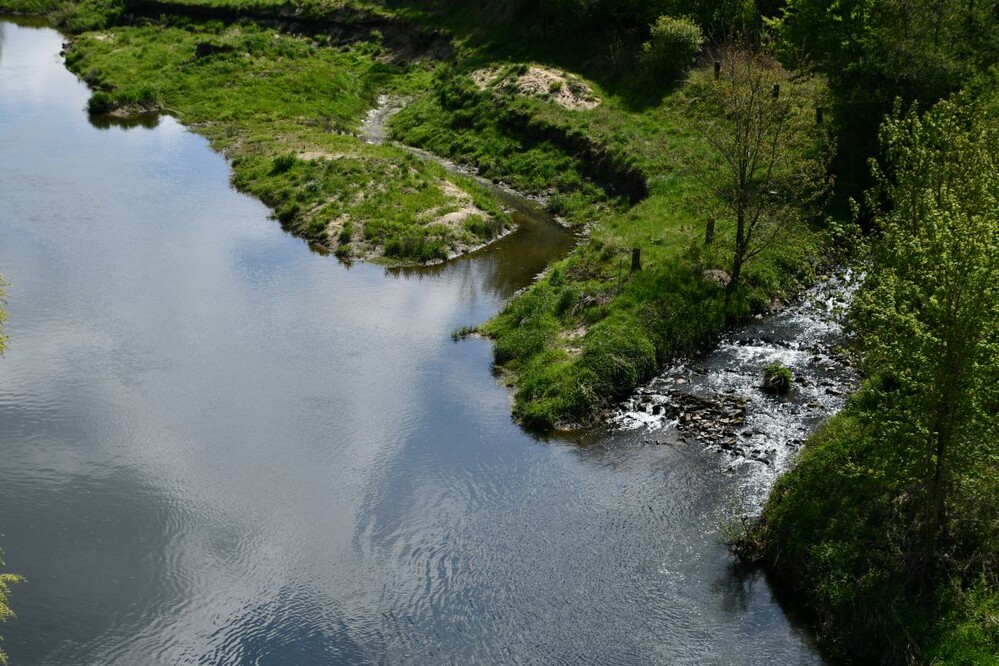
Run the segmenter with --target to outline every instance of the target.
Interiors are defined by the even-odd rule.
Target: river
[[[0,626],[12,664],[302,664],[359,663],[822,664],[807,632],[791,622],[763,576],[734,571],[719,527],[746,507],[748,481],[710,447],[649,445],[646,428],[610,427],[578,441],[533,438],[511,421],[509,392],[492,376],[488,341],[451,341],[452,329],[485,320],[573,240],[549,224],[537,223],[468,258],[428,270],[391,271],[371,265],[344,266],[282,231],[262,204],[231,189],[226,161],[169,117],[132,128],[91,126],[83,109],[89,92],[62,66],[58,32],[0,22],[0,269],[8,282],[10,348],[0,363],[0,534],[8,569],[27,576],[10,598],[19,618]]]

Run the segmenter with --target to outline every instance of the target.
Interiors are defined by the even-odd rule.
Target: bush
[[[352,223],[348,221],[344,225],[341,230],[338,236],[338,240],[339,244],[343,245],[348,244],[351,242],[353,234],[353,227]]]
[[[650,40],[644,43],[641,51],[640,60],[650,76],[677,78],[693,65],[696,57],[700,52],[704,39],[701,28],[688,19],[662,15],[650,28]]]
[[[297,162],[295,155],[289,153],[277,156],[273,160],[273,164],[271,172],[274,175],[284,173],[290,170]]]

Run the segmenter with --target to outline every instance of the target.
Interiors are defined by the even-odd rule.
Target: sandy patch
[[[470,77],[475,84],[479,89],[484,91],[487,88],[499,78],[501,71],[499,68],[484,68],[470,73]]]
[[[491,215],[475,206],[470,195],[462,189],[447,180],[440,180],[438,185],[443,195],[450,200],[448,204],[425,211],[419,216],[431,224],[444,226],[460,232],[464,222],[474,216],[478,216],[484,219],[489,219]],[[455,206],[458,206],[457,210],[453,210]]]
[[[502,83],[511,87],[522,95],[543,99],[553,102],[568,110],[590,110],[600,105],[601,101],[587,84],[575,77],[559,70],[531,65],[524,74],[512,74],[503,79]],[[484,68],[474,72],[469,76],[480,90],[484,90],[500,82],[501,69],[495,68]]]
[[[567,353],[572,357],[579,357],[582,353],[582,341],[588,330],[585,325],[565,332],[561,334],[562,344]]]
[[[346,153],[333,153],[321,151],[306,151],[298,154],[297,158],[303,161],[326,160],[338,160],[347,157]]]

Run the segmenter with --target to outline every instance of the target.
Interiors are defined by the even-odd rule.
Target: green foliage
[[[11,585],[24,581],[23,577],[15,574],[7,573],[0,573],[0,624],[16,616],[11,609],[8,602]],[[4,665],[8,663],[8,658],[6,653],[0,647],[0,665]],[[2,552],[0,552],[0,566],[3,566]]]
[[[999,402],[999,174],[999,133],[994,123],[995,91],[988,100],[964,94],[940,103],[924,115],[897,110],[882,128],[885,160],[874,171],[879,188],[872,198],[879,233],[865,286],[856,299],[851,317],[868,379],[862,391],[810,441],[797,467],[780,480],[748,545],[808,598],[822,622],[820,638],[835,655],[862,663],[994,664],[999,651],[996,611],[999,606]]]
[[[386,257],[398,262],[439,260],[494,237],[510,222],[493,196],[472,180],[451,176],[441,167],[389,146],[371,146],[346,134],[375,103],[379,90],[406,94],[427,84],[429,73],[417,65],[397,67],[378,62],[382,52],[379,46],[363,42],[341,49],[319,48],[311,41],[248,25],[184,25],[116,28],[98,35],[89,32],[77,38],[67,55],[67,64],[98,87],[89,103],[89,111],[168,109],[186,123],[193,124],[232,160],[234,185],[262,199],[286,227],[310,241],[329,247],[343,257]],[[480,212],[470,224],[438,225],[436,219],[465,206],[453,192],[457,191],[475,203]]]
[[[99,91],[91,95],[87,103],[88,112],[92,115],[97,115],[108,112],[114,109],[116,104],[114,98],[109,92]]]
[[[57,19],[61,27],[71,32],[78,33],[90,30],[97,30],[106,28],[119,22],[124,11],[124,0],[81,0],[80,2],[71,4],[67,3],[57,14]]]
[[[650,28],[650,39],[643,44],[641,52],[641,63],[649,75],[655,77],[675,78],[686,72],[693,64],[702,47],[704,40],[700,27],[687,18],[662,15]]]
[[[765,388],[779,394],[784,394],[790,391],[793,379],[791,371],[785,366],[778,364],[771,364],[766,367],[763,372],[763,384]]]
[[[898,96],[907,104],[917,100],[927,106],[963,87],[976,73],[986,70],[999,60],[999,33],[995,29],[997,6],[991,1],[943,2],[936,0],[836,0],[787,0],[781,19],[774,22],[785,52],[785,61],[794,66],[807,61],[827,76],[832,90],[842,149],[839,169],[842,175],[859,182],[868,158],[876,153],[878,127]]]
[[[999,638],[994,621],[999,595],[994,575],[982,578],[979,567],[968,567],[966,577],[941,575],[931,590],[922,589],[913,571],[912,554],[920,551],[920,531],[912,526],[915,519],[911,480],[902,472],[908,463],[905,454],[877,435],[870,406],[878,400],[868,394],[872,386],[859,393],[844,412],[834,417],[809,440],[795,468],[779,479],[760,520],[744,545],[756,556],[768,561],[775,575],[801,594],[818,615],[820,645],[834,658],[851,663],[882,663],[991,664],[999,652]],[[995,504],[985,512],[982,506],[963,506],[959,511],[966,520],[995,521]],[[957,560],[952,575],[970,563]],[[994,501],[997,484],[991,480]]]
[[[854,321],[865,351],[865,369],[893,387],[884,393],[881,426],[884,436],[911,451],[910,472],[924,494],[926,558],[933,559],[953,481],[980,462],[997,460],[995,414],[999,412],[999,377],[994,360],[999,357],[999,132],[983,104],[966,95],[941,102],[921,118],[915,108],[904,114],[898,109],[882,130],[884,166],[874,168],[880,196],[890,205],[875,218],[882,235],[864,292],[856,300]]]
[[[29,15],[43,15],[52,13],[61,8],[66,0],[0,0],[0,14]]]
[[[283,154],[273,158],[272,162],[273,164],[271,174],[276,175],[285,173],[295,166],[297,160],[294,154]]]

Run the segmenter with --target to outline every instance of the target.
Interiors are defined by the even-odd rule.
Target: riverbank
[[[413,100],[390,119],[391,138],[444,157],[490,180],[541,200],[564,225],[587,232],[588,239],[478,331],[495,340],[495,362],[515,393],[514,414],[525,426],[570,429],[592,422],[671,359],[709,346],[728,325],[772,308],[807,285],[828,259],[821,219],[816,210],[801,210],[797,220],[747,265],[734,295],[725,290],[733,224],[726,222],[724,195],[719,190],[725,164],[703,135],[715,111],[706,100],[711,68],[696,68],[683,82],[651,81],[620,57],[616,77],[584,64],[593,59],[577,53],[579,65],[597,78],[543,62],[551,46],[492,23],[470,32],[460,8],[431,13],[351,2],[336,8],[298,8],[276,26],[273,7],[190,3],[154,20],[128,3],[121,9],[135,25],[117,26],[112,12],[105,27],[75,36],[67,52],[67,65],[96,89],[90,111],[155,108],[175,115],[232,160],[234,185],[264,201],[287,229],[342,258],[425,263],[457,256],[504,234],[512,225],[497,198],[481,185],[389,142],[374,146],[359,138],[366,116],[382,95]],[[331,11],[341,18],[348,8],[355,24],[391,22],[440,41],[446,34],[455,44],[453,58],[435,59],[448,49],[401,53],[379,30],[343,30],[338,42],[328,28],[309,35]],[[801,80],[800,114],[810,114],[823,89],[818,81]],[[706,226],[717,217],[717,240],[705,242]],[[815,132],[801,152],[817,149],[823,133]],[[631,254],[639,250],[641,270],[631,270]]]
[[[764,566],[770,575],[812,610],[822,651],[843,663],[996,664],[999,641],[996,620],[999,615],[999,598],[986,570],[989,554],[966,549],[975,541],[970,538],[981,526],[966,530],[963,539],[954,534],[958,547],[946,555],[946,567],[955,571],[956,576],[937,579],[937,572],[926,573],[935,583],[924,587],[911,554],[920,538],[909,526],[916,524],[919,514],[912,511],[914,488],[903,470],[909,466],[877,434],[865,405],[874,402],[869,386],[809,439],[794,467],[777,481],[761,518],[738,548],[744,560]],[[955,525],[974,526],[995,509],[981,498],[956,507],[951,518]],[[960,563],[978,561],[976,570],[961,568]]]
[[[810,441],[796,467],[778,482],[760,520],[741,545],[745,559],[761,562],[805,598],[819,618],[821,640],[840,661],[860,663],[999,664],[999,288],[999,126],[999,87],[993,74],[927,109],[894,112],[881,127],[882,153],[872,171],[885,203],[874,208],[877,239],[873,239],[866,277],[851,310],[852,345],[866,381],[844,410]]]
[[[514,414],[529,427],[571,429],[590,424],[673,358],[705,349],[732,323],[772,309],[810,283],[828,259],[821,225],[788,225],[783,236],[749,265],[737,297],[730,299],[724,286],[732,227],[720,222],[717,242],[705,241],[708,218],[724,215],[725,202],[718,188],[725,167],[700,130],[712,114],[704,102],[712,75],[709,68],[695,69],[683,84],[663,91],[660,101],[634,110],[626,98],[591,81],[575,81],[564,71],[517,64],[494,68],[471,67],[437,78],[438,92],[418,99],[392,120],[398,138],[470,164],[486,174],[547,198],[549,209],[571,226],[587,228],[589,239],[479,330],[495,340],[495,358],[515,392]],[[526,94],[524,80],[540,71],[567,82],[550,86],[548,95]],[[588,105],[566,104],[559,96],[563,88],[575,86]],[[639,250],[641,270],[632,270],[632,253]]]

